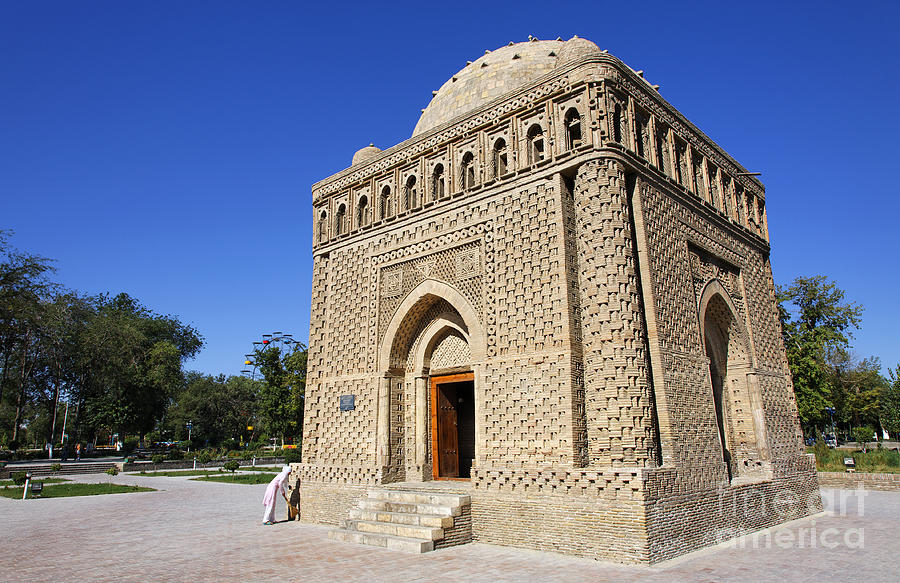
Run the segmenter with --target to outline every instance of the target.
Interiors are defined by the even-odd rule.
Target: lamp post
[[[832,429],[832,435],[835,441],[835,447],[837,446],[837,442],[836,431],[834,421],[834,415],[835,411],[836,411],[834,407],[826,407],[825,410],[830,416]]]
[[[186,425],[187,429],[188,427],[189,433],[188,446],[187,451],[190,452],[191,443],[192,427],[192,422],[190,419]]]

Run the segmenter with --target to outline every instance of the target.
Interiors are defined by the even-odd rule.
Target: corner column
[[[653,439],[652,409],[649,386],[639,282],[633,255],[633,235],[630,226],[625,168],[617,159],[588,161],[579,168],[574,187],[574,204],[578,259],[578,280],[580,296],[585,398],[589,465],[649,466],[656,449]]]

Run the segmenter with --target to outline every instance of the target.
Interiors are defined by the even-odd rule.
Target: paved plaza
[[[0,498],[0,523],[3,527],[4,552],[0,554],[0,580],[37,582],[112,581],[364,581],[368,582],[483,581],[599,582],[614,581],[662,582],[763,581],[802,582],[850,581],[885,582],[898,580],[896,567],[900,549],[900,492],[868,492],[860,509],[857,496],[851,491],[823,490],[829,512],[651,567],[625,566],[559,555],[475,543],[417,556],[328,540],[326,527],[284,522],[270,527],[261,526],[263,485],[251,486],[189,481],[185,478],[157,478],[120,474],[113,481],[155,487],[158,492],[24,501]],[[77,481],[107,481],[106,475],[76,476]],[[278,516],[285,511],[281,501]]]

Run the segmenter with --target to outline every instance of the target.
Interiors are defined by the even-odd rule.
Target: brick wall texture
[[[527,547],[615,561],[651,563],[821,510],[814,463],[801,452],[799,422],[776,313],[762,185],[670,105],[628,66],[582,39],[530,42],[467,67],[525,67],[513,75],[465,74],[474,91],[493,77],[517,80],[509,91],[462,113],[440,96],[414,137],[382,152],[373,147],[356,154],[354,166],[314,185],[314,260],[309,362],[301,475],[304,520],[337,525],[370,486],[392,482],[422,482],[433,478],[431,377],[469,371],[475,376],[475,455],[470,482],[471,513],[458,522],[478,541]],[[340,396],[355,396],[355,409],[340,411]]]

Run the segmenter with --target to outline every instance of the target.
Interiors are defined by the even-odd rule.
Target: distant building
[[[662,98],[642,76],[589,41],[577,39],[514,43],[482,55],[444,83],[422,115],[411,138],[384,151],[371,146],[356,152],[351,167],[314,185],[314,263],[309,360],[301,473],[303,520],[344,526],[333,538],[420,551],[475,540],[627,562],[656,562],[748,532],[814,513],[821,508],[813,460],[801,451],[801,432],[776,311],[762,184]]]

